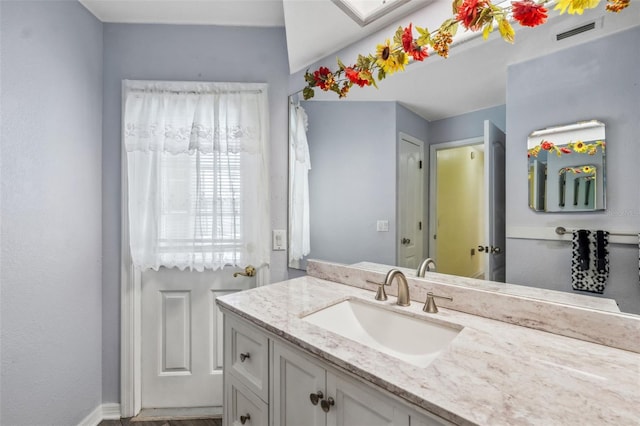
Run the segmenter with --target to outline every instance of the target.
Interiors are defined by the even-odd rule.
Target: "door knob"
[[[240,418],[240,423],[244,425],[248,420],[249,422],[251,418],[249,413],[245,414],[247,415],[241,415]]]
[[[497,247],[491,246],[491,253],[494,254],[500,254],[502,251],[500,247]]]
[[[325,400],[323,399],[321,402],[321,406],[323,411],[326,413],[330,411],[331,407],[335,405],[335,402],[333,398],[331,397],[329,397],[329,398]]]
[[[480,246],[479,244],[478,249],[478,251],[481,252],[485,252],[489,253],[490,251],[490,250],[488,246]]]
[[[250,353],[246,352],[248,353],[241,353],[239,357],[240,357],[241,362],[244,362],[245,360],[250,358]]]
[[[408,245],[411,241],[410,239],[406,238],[402,238],[401,243],[406,245],[407,243]]]
[[[318,391],[317,393],[311,393],[309,396],[310,400],[313,405],[317,405],[320,400],[323,400],[324,396],[322,391]]]

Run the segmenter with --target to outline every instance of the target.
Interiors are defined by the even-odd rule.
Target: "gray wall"
[[[121,157],[120,153],[121,111],[121,79],[248,82],[265,82],[269,84],[271,180],[271,220],[273,228],[287,229],[287,123],[288,63],[284,28],[217,27],[207,26],[104,24],[104,105],[103,148],[103,272],[103,402],[119,402],[120,312],[120,219]],[[287,278],[285,251],[272,252],[271,280],[276,282]]]
[[[6,425],[76,425],[101,403],[101,312],[101,137],[102,97],[102,24],[77,2],[1,1],[1,61],[2,158],[1,165],[1,331],[2,351],[0,423]]]
[[[434,121],[429,123],[429,144],[435,144],[454,141],[483,136],[484,132],[484,120],[489,120],[504,132],[506,128],[506,105],[500,105],[452,117]]]
[[[396,102],[364,102],[318,101],[314,102],[301,102],[309,117],[308,137],[312,168],[309,174],[310,196],[311,246],[310,258],[347,263],[366,261],[395,264],[396,213],[395,209],[396,187],[396,130],[395,126]],[[389,232],[376,232],[376,220],[389,220]]]
[[[507,206],[506,219],[508,228],[514,226],[583,228],[640,232],[640,168],[638,164],[640,153],[638,113],[640,109],[640,27],[553,54],[509,67],[507,86],[507,167],[506,172]],[[526,144],[527,136],[531,131],[554,125],[570,123],[586,119],[597,119],[606,123],[607,159],[607,208],[605,212],[585,213],[540,213],[529,210],[527,200],[527,169]],[[570,243],[528,240],[507,239],[507,282],[571,291],[570,268]],[[616,298],[623,311],[640,313],[640,287],[638,275],[638,246],[613,244],[610,248],[611,274],[604,296]]]

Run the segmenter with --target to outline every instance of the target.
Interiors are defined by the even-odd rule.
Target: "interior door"
[[[505,148],[506,138],[504,133],[489,121],[485,119],[484,126],[485,167],[485,231],[486,246],[488,250],[485,254],[485,280],[505,282],[505,257],[504,250],[506,241],[505,232]]]
[[[223,270],[198,272],[161,268],[158,272],[151,270],[142,273],[142,332],[141,353],[142,387],[141,398],[142,408],[171,408],[220,407],[223,403],[223,330],[222,315],[215,303],[216,297],[255,286],[255,278],[236,277],[232,275],[237,269],[227,268]]]
[[[423,191],[424,176],[422,167],[423,161],[423,145],[422,141],[400,134],[398,169],[398,251],[398,265],[403,267],[416,268],[423,257],[423,206],[425,195]]]

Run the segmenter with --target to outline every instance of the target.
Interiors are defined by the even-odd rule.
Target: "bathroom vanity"
[[[344,426],[473,424],[484,425],[636,424],[640,418],[640,355],[633,344],[623,349],[592,342],[599,337],[594,334],[582,340],[540,330],[534,318],[526,327],[507,320],[497,320],[452,309],[464,309],[466,301],[456,306],[456,298],[465,299],[460,293],[436,314],[422,312],[424,292],[436,288],[440,293],[447,288],[440,284],[408,277],[413,302],[407,307],[397,306],[392,296],[386,301],[374,301],[374,292],[361,283],[380,282],[385,275],[376,271],[317,263],[310,266],[308,276],[221,297],[216,300],[224,314],[225,424],[230,425],[271,425],[275,426],[340,425]],[[612,339],[637,339],[640,331],[638,318],[623,319],[620,334]],[[535,299],[520,298],[543,311]],[[567,307],[568,311],[583,312],[591,309]],[[489,306],[478,298],[484,309],[500,309]],[[357,335],[358,324],[368,332]]]

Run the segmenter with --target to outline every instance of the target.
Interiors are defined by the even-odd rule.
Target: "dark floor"
[[[133,420],[130,418],[125,418],[118,420],[103,420],[98,426],[222,426],[222,419],[201,419],[179,420],[163,420],[143,421]]]

